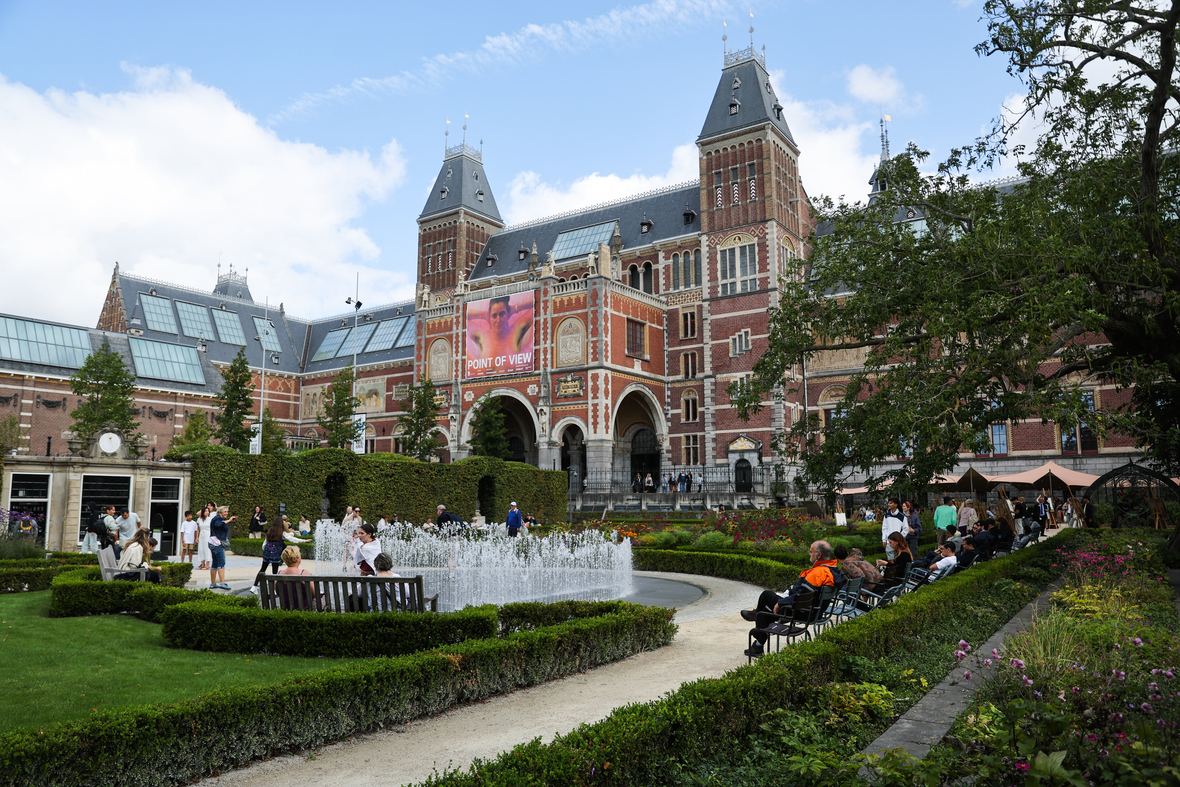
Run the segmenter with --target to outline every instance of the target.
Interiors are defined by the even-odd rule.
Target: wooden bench
[[[270,574],[258,576],[260,606],[264,609],[279,609],[333,612],[403,611],[412,612],[438,611],[438,594],[425,598],[423,577],[331,576]]]
[[[102,581],[112,581],[116,575],[123,573],[131,572],[139,574],[139,581],[144,581],[149,570],[148,568],[137,568],[119,569],[116,560],[113,547],[109,546],[98,551],[98,557]]]

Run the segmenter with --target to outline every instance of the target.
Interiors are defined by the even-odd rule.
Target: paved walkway
[[[599,721],[619,706],[658,699],[687,681],[720,676],[743,663],[749,625],[738,617],[737,611],[754,605],[760,588],[743,583],[708,577],[659,572],[636,572],[637,588],[644,589],[645,604],[699,596],[699,600],[682,609],[677,603],[676,621],[681,628],[672,644],[604,667],[470,705],[321,748],[310,759],[307,753],[283,756],[202,780],[211,787],[288,787],[291,783],[321,787],[349,787],[370,782],[391,785],[414,784],[450,767],[465,768],[477,757],[489,759],[539,735],[546,742],[583,724]],[[250,562],[246,580],[234,579],[232,585],[248,584],[261,560],[241,558]],[[230,562],[226,574],[238,570]],[[206,575],[198,588],[209,584]]]

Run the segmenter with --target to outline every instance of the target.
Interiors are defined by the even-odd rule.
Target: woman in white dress
[[[200,564],[196,570],[207,570],[210,564],[211,558],[208,541],[209,529],[209,524],[216,509],[213,503],[209,502],[196,519],[199,527],[198,538],[198,557]]]

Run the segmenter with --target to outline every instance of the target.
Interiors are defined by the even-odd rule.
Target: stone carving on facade
[[[555,262],[552,250],[551,250],[546,253],[545,262],[542,267],[542,277],[555,277]]]
[[[444,339],[438,339],[431,344],[428,365],[430,379],[435,382],[451,381],[451,352],[449,343]]]
[[[455,294],[460,295],[467,293],[467,284],[465,271],[459,270],[457,274],[457,278],[455,288]]]
[[[586,337],[584,327],[580,319],[572,317],[563,321],[558,328],[557,341],[556,366],[563,367],[585,365]]]
[[[419,285],[418,304],[420,308],[430,308],[431,304],[431,291],[429,285],[423,283]]]
[[[35,406],[40,407],[44,407],[50,409],[65,408],[68,398],[63,396],[60,400],[44,398],[38,394],[36,398]]]

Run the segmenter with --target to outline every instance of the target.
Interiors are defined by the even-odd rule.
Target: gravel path
[[[603,719],[617,706],[654,700],[678,688],[683,682],[720,675],[746,662],[743,652],[749,625],[738,618],[737,610],[754,606],[759,589],[744,583],[700,576],[637,571],[637,575],[684,581],[706,590],[706,597],[676,613],[679,632],[671,645],[581,674],[457,708],[436,716],[361,736],[308,753],[279,757],[201,781],[211,787],[288,787],[292,783],[317,787],[349,787],[370,782],[393,785],[413,784],[449,767],[465,768],[477,757],[488,759],[540,735],[546,742],[583,724]]]

